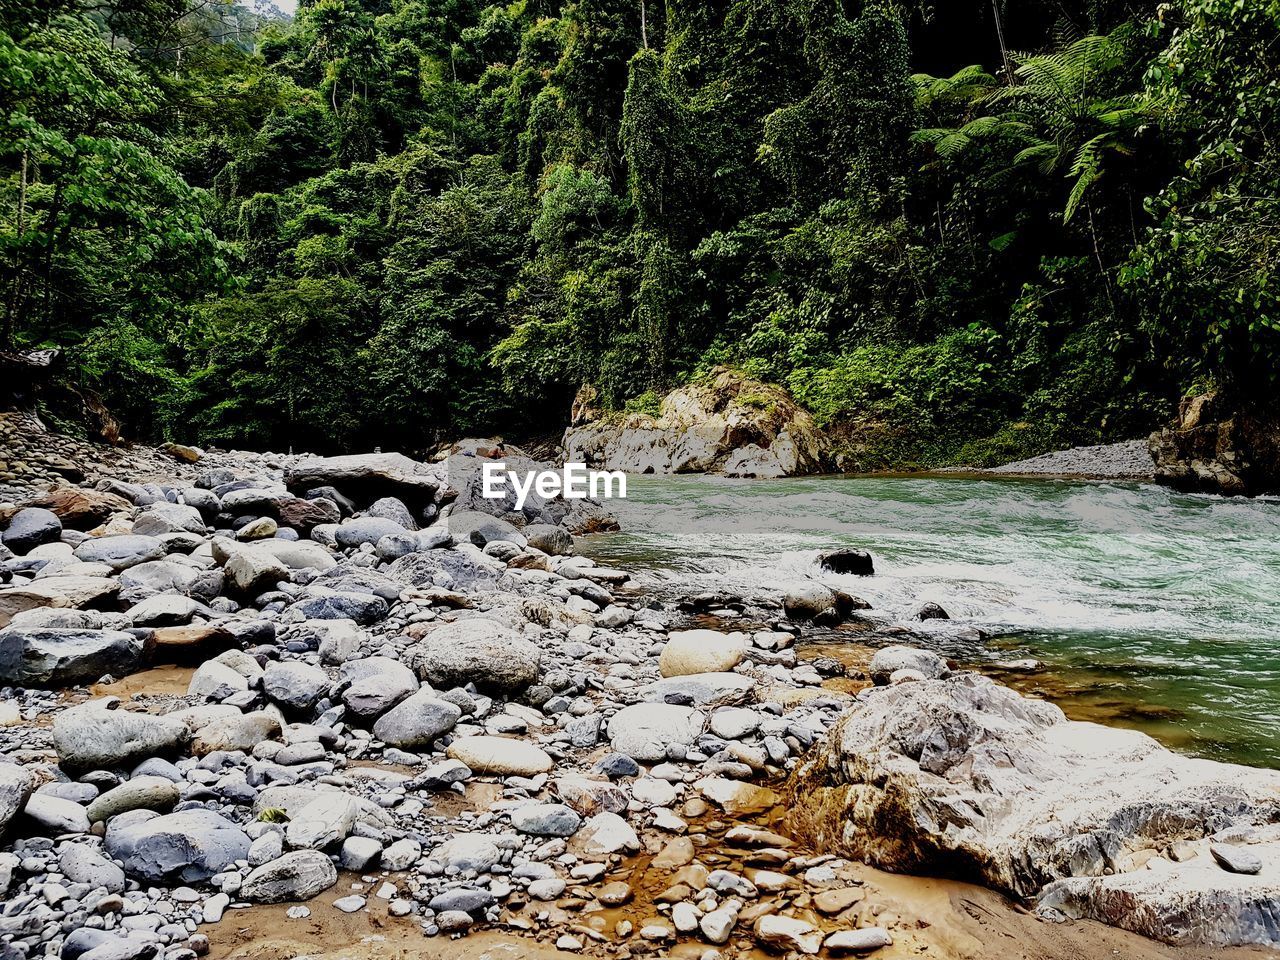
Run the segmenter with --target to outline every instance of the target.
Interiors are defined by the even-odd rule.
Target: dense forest
[[[987,462],[1060,445],[1139,435],[1168,416],[1184,392],[1214,384],[1244,404],[1274,397],[1280,349],[1280,0],[916,0],[586,0],[488,5],[477,0],[304,0],[292,18],[270,5],[210,0],[0,0],[0,289],[4,346],[62,346],[70,379],[101,396],[134,436],[258,447],[336,449],[377,444],[413,451],[462,434],[536,435],[563,427],[575,390],[589,382],[609,409],[651,410],[664,391],[724,363],[788,388],[822,423],[870,445],[869,464]]]

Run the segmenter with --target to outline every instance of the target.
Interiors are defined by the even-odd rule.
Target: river
[[[1182,494],[1149,484],[1105,484],[960,476],[828,477],[746,481],[693,477],[630,477],[628,499],[610,501],[624,531],[588,538],[588,553],[658,580],[673,578],[754,591],[818,572],[815,554],[839,545],[868,549],[876,559],[875,577],[821,577],[871,602],[873,620],[908,622],[927,600],[942,604],[953,621],[913,624],[921,640],[969,666],[989,668],[995,662],[1030,656],[1047,668],[1017,685],[1053,699],[1072,716],[1141,728],[1177,750],[1223,760],[1280,768],[1280,499],[1247,500]]]

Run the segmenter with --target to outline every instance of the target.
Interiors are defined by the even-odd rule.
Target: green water
[[[639,477],[630,479],[628,500],[611,502],[625,531],[591,538],[587,550],[598,559],[625,564],[655,580],[672,577],[756,592],[816,572],[816,552],[845,544],[870,550],[876,559],[876,577],[827,577],[873,604],[875,618],[905,622],[926,600],[942,604],[953,622],[917,624],[927,643],[973,666],[1013,657],[1037,657],[1049,668],[1021,685],[1057,700],[1071,715],[1142,728],[1179,750],[1220,759],[1280,768],[1280,501],[1231,499],[1179,494],[1156,486],[952,477],[870,477],[740,481],[699,477]],[[980,627],[990,639],[976,642],[965,625]]]

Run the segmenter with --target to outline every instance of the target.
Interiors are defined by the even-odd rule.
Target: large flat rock
[[[1043,912],[1091,918],[1170,942],[1215,944],[1280,943],[1280,926],[1264,918],[1280,916],[1280,872],[1271,824],[1280,823],[1280,773],[1176,755],[1142,733],[1068,720],[1055,705],[1032,700],[975,673],[865,690],[798,774],[793,786],[792,826],[818,849],[834,851],[892,871],[951,875],[984,883],[1020,898],[1042,897]],[[1262,858],[1264,868],[1256,875],[1235,874],[1212,864],[1206,851],[1186,860],[1186,840],[1201,843],[1225,830]]]

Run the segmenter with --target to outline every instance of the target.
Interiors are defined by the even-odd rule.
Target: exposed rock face
[[[730,476],[775,477],[819,472],[827,461],[821,436],[814,419],[778,387],[755,382],[734,371],[718,367],[707,381],[676,389],[663,400],[658,417],[640,414],[577,422],[566,431],[563,442],[567,460],[584,462],[597,467],[640,473],[720,472]],[[591,416],[594,412],[583,407],[578,416]]]
[[[1228,944],[1280,942],[1280,931],[1270,920],[1280,909],[1280,774],[1173,754],[1142,733],[1067,720],[1057,706],[1031,700],[974,673],[869,689],[839,722],[813,758],[800,768],[793,790],[793,826],[820,849],[842,853],[893,871],[939,873],[980,881],[1019,897],[1041,896],[1041,910],[1092,918],[1166,941]],[[1199,841],[1229,829],[1250,840],[1266,865],[1260,875],[1235,874],[1213,865],[1209,853],[1176,862],[1158,856],[1176,842]]]
[[[1184,490],[1248,496],[1280,491],[1280,414],[1274,409],[1232,410],[1217,392],[1182,400],[1176,424],[1150,435],[1149,448],[1156,465],[1156,481]]]

